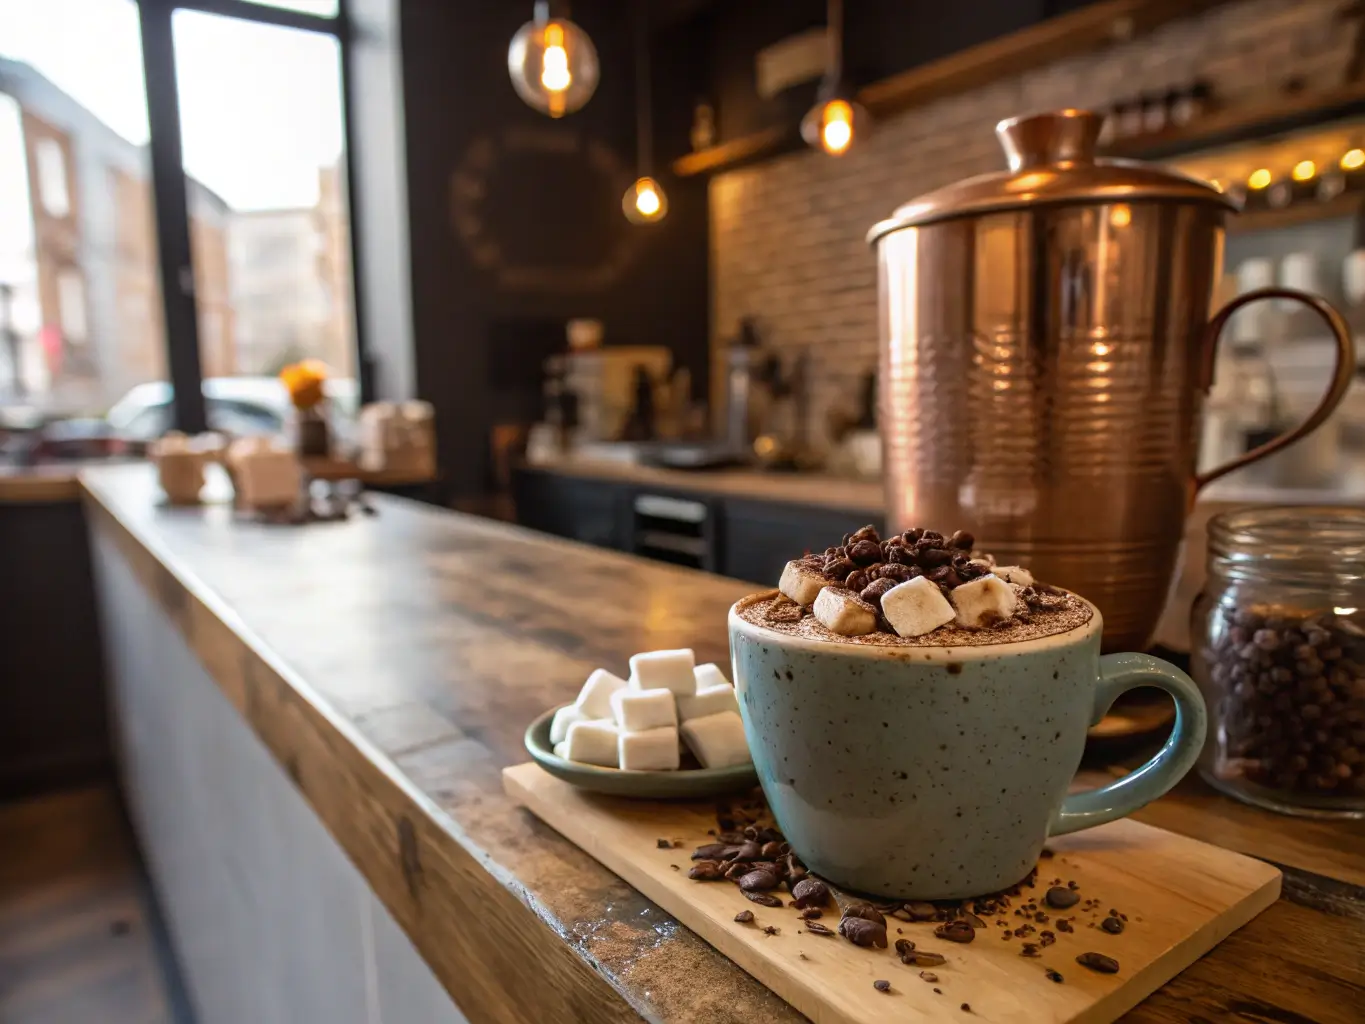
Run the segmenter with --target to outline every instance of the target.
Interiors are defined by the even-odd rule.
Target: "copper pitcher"
[[[888,525],[896,530],[918,524],[970,529],[999,560],[1030,566],[1039,577],[1084,594],[1104,612],[1106,649],[1143,649],[1156,625],[1171,581],[1185,517],[1199,488],[1228,472],[1283,448],[1316,429],[1337,408],[1356,366],[1351,333],[1339,313],[1319,297],[1280,287],[1244,294],[1209,318],[1213,289],[1221,269],[1225,217],[1237,204],[1206,182],[1140,162],[1095,159],[1101,117],[1081,110],[1064,111],[1005,121],[996,127],[1010,170],[971,178],[914,200],[871,230],[880,266],[880,403]],[[1211,385],[1217,337],[1233,311],[1249,302],[1272,297],[1298,300],[1325,319],[1338,344],[1332,383],[1314,412],[1298,427],[1202,476],[1195,471],[1203,401]]]

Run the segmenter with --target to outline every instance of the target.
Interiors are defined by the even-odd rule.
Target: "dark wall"
[[[961,4],[932,0],[844,0],[845,34],[844,64],[854,86],[866,84],[1022,29],[1050,17],[1083,7],[1095,0],[973,0]],[[760,50],[788,36],[826,23],[825,0],[748,0],[742,3],[718,3],[694,19],[704,27],[707,61],[711,69],[709,89],[717,108],[719,138],[723,142],[770,126],[795,124],[814,101],[817,83],[799,85],[769,99],[759,98],[754,89],[754,55]]]
[[[582,111],[556,121],[529,109],[514,93],[506,70],[507,43],[531,13],[532,4],[492,0],[403,0],[401,11],[413,308],[418,393],[436,405],[441,466],[455,496],[479,493],[488,484],[488,431],[497,422],[533,422],[539,415],[539,367],[548,349],[562,344],[564,320],[583,315],[603,319],[608,344],[662,344],[674,351],[675,364],[689,367],[698,390],[707,378],[707,238],[705,182],[674,180],[667,163],[685,150],[692,103],[705,90],[703,65],[696,64],[695,25],[669,32],[670,45],[654,47],[655,171],[669,198],[670,214],[656,226],[632,227],[621,214],[621,196],[636,175],[632,5],[618,0],[575,2],[572,16],[592,37],[603,69],[597,93]]]

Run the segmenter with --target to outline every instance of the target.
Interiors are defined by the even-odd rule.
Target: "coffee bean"
[[[1073,927],[1069,919],[1063,919],[1059,918],[1056,923],[1057,930],[1061,932],[1073,932]]]
[[[767,891],[777,887],[778,881],[776,874],[765,871],[750,871],[739,878],[738,883],[741,889],[747,892]]]
[[[969,1003],[964,1002],[959,1006],[962,1011],[970,1013],[971,1011],[971,1007]]]
[[[822,907],[828,905],[830,894],[827,885],[818,879],[808,877],[797,883],[791,890],[794,899],[794,903],[799,909]]]
[[[931,984],[939,982],[938,976],[932,972],[926,971],[921,971],[918,976],[924,981]]]
[[[699,860],[689,869],[688,877],[695,880],[706,881],[718,881],[724,878],[723,868],[720,862],[713,860]]]
[[[908,922],[912,921],[913,919],[909,912],[902,908],[892,911],[889,916],[901,921]]]
[[[656,846],[660,849],[672,849],[672,842],[667,839],[660,838],[656,840]]]
[[[1047,904],[1055,909],[1067,909],[1079,902],[1080,897],[1074,890],[1059,886],[1054,886],[1048,890],[1044,897]]]
[[[750,910],[743,910],[736,914],[733,920],[738,923],[751,923],[754,919],[754,913]]]
[[[762,845],[753,839],[745,841],[742,845],[736,852],[733,859],[737,861],[746,862],[759,860],[762,856]]]
[[[873,575],[879,580],[889,580],[897,583],[909,581],[920,574],[918,567],[911,567],[896,563],[885,563],[878,567]]]
[[[806,928],[810,933],[822,936],[831,936],[835,934],[834,931],[818,921],[806,920]]]
[[[838,928],[839,933],[857,946],[867,947],[887,948],[886,926],[865,918],[845,916],[840,922]]]
[[[744,896],[751,901],[760,905],[772,908],[779,908],[783,906],[781,899],[766,892],[756,891],[742,891]]]
[[[861,540],[851,546],[848,553],[849,558],[857,565],[865,567],[880,561],[881,549],[879,544],[870,540]]]
[[[919,528],[913,528],[906,531],[901,535],[904,542],[907,546],[912,546],[923,536],[925,531]]]
[[[895,951],[898,955],[903,956],[907,955],[915,949],[915,943],[910,940],[902,938],[895,941],[894,946]]]
[[[771,860],[783,855],[786,852],[782,848],[784,844],[774,841],[769,841],[762,846],[761,851],[761,855],[764,859]]]
[[[1117,973],[1120,968],[1118,961],[1106,955],[1096,952],[1085,952],[1076,957],[1076,962],[1090,969],[1100,973],[1109,974]]]
[[[885,927],[885,918],[872,904],[865,902],[853,902],[843,909],[843,918],[859,918],[871,921]]]
[[[935,928],[935,935],[944,940],[963,944],[972,942],[975,937],[975,929],[965,921],[952,921]]]
[[[1021,949],[1020,956],[1027,957],[1036,957],[1040,955],[1040,945],[1036,943],[1024,943]]]
[[[880,610],[883,595],[898,585],[897,580],[881,577],[870,582],[858,595],[862,599]]]
[[[986,922],[974,914],[965,914],[963,919],[972,927],[977,929],[986,928]]]
[[[876,990],[883,993],[887,993],[890,991],[891,985],[888,980],[879,979],[874,981],[873,986]]]
[[[948,566],[951,561],[951,554],[947,550],[936,547],[921,547],[917,546],[916,558],[919,565],[927,571],[936,568]]]
[[[933,904],[926,902],[912,902],[905,905],[905,908],[915,921],[923,921],[934,920],[937,915],[937,909]]]
[[[975,544],[975,538],[973,534],[966,531],[959,530],[954,532],[949,542],[951,547],[969,552]]]
[[[831,579],[843,580],[858,567],[852,560],[844,556],[828,558],[823,567],[823,573]]]
[[[1064,982],[1064,977],[1054,969],[1048,967],[1045,972],[1045,976],[1051,981],[1055,983],[1060,983]]]
[[[867,524],[852,533],[849,538],[850,542],[868,541],[880,545],[880,537],[878,532],[873,525]]]
[[[856,593],[860,593],[871,581],[871,577],[869,573],[866,569],[857,569],[849,574],[846,578],[844,584],[847,589],[852,590]]]
[[[823,917],[823,912],[819,909],[812,907],[800,910],[799,917],[806,920],[814,920]]]
[[[732,849],[728,844],[717,843],[704,845],[696,849],[691,855],[691,860],[718,860],[723,859],[723,854]]]
[[[1107,917],[1101,923],[1101,927],[1105,932],[1116,935],[1121,933],[1125,930],[1125,925],[1123,921],[1117,917]]]
[[[763,931],[765,935],[771,936],[779,934],[780,929],[772,925],[763,927]]]

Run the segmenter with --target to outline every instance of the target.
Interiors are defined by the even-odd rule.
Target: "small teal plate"
[[[557,707],[536,718],[526,730],[524,740],[527,751],[540,766],[555,777],[586,790],[617,796],[648,799],[696,799],[748,790],[759,785],[753,764],[714,769],[685,769],[674,771],[630,771],[590,765],[567,760],[554,754],[550,740],[551,723]]]

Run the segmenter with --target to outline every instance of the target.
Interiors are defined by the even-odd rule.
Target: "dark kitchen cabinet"
[[[748,499],[679,488],[645,487],[630,483],[582,478],[524,466],[513,474],[518,523],[563,537],[704,569],[762,585],[774,586],[786,561],[809,550],[822,550],[845,534],[870,521],[880,529],[883,517],[856,510],[847,511],[775,500]]]
[[[623,484],[565,476],[531,469],[519,469],[513,475],[513,493],[519,524],[554,535],[609,549],[631,551],[630,502],[632,487]]]
[[[871,521],[880,530],[883,523],[880,516],[870,520],[866,512],[845,511],[779,502],[731,499],[724,502],[724,527],[725,549],[721,564],[722,574],[774,587],[787,561],[808,551],[822,551],[846,534]]]

